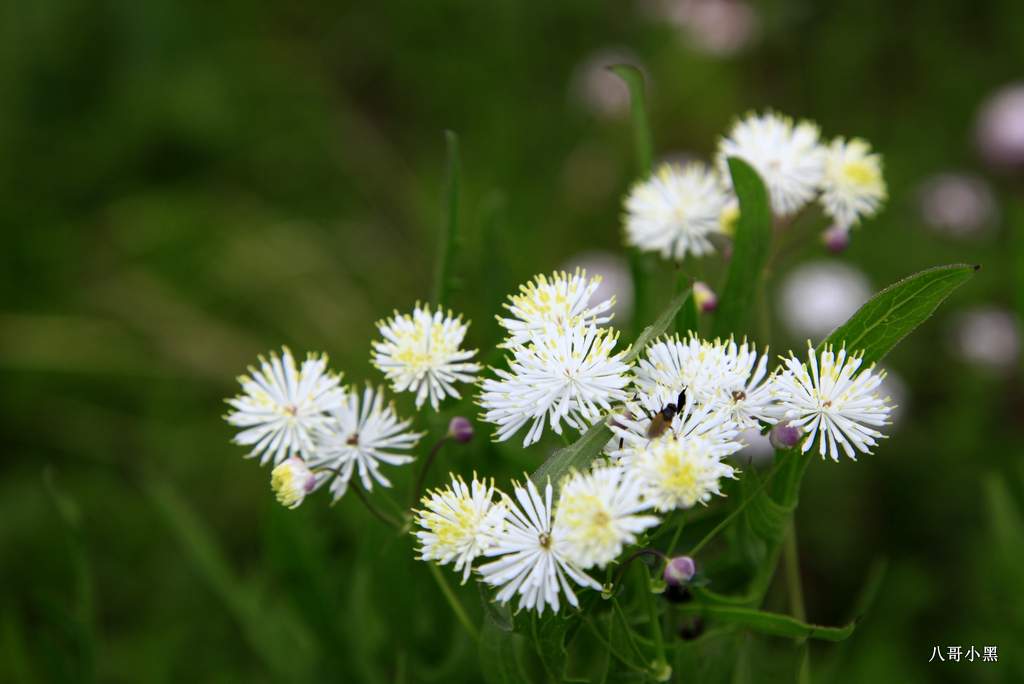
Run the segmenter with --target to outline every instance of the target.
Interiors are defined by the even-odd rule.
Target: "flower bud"
[[[799,443],[803,433],[800,427],[790,425],[788,422],[780,422],[773,427],[769,434],[769,439],[772,446],[777,450],[786,450],[794,447]]]
[[[315,475],[301,458],[297,456],[293,456],[273,469],[271,481],[271,485],[278,501],[283,505],[292,509],[297,508],[303,501],[305,497],[316,485],[317,479]]]
[[[705,282],[697,281],[693,283],[692,291],[695,303],[699,312],[704,313],[710,313],[716,309],[718,301],[715,293]]]
[[[696,572],[695,564],[692,558],[687,556],[679,556],[669,560],[664,569],[663,574],[663,578],[667,585],[671,587],[680,587],[686,584],[692,579]]]
[[[826,248],[833,253],[838,253],[842,252],[848,247],[850,240],[850,232],[848,228],[838,225],[834,225],[823,233],[822,240]]]
[[[473,438],[473,424],[466,418],[461,416],[457,416],[451,419],[448,429],[448,435],[456,441],[460,443],[467,443]]]

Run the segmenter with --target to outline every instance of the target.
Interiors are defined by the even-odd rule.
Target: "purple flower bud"
[[[850,232],[848,228],[838,225],[834,225],[822,234],[822,240],[827,249],[833,253],[839,253],[844,251],[848,247],[850,240]]]
[[[803,434],[802,430],[798,427],[790,425],[788,422],[780,422],[773,427],[769,434],[769,439],[772,446],[777,450],[783,450],[792,448],[798,444]]]
[[[668,586],[673,587],[681,587],[690,581],[696,573],[696,568],[693,559],[687,556],[681,556],[670,559],[663,572],[663,578]]]
[[[718,304],[717,295],[706,283],[699,281],[694,282],[692,290],[695,303],[699,311],[703,313],[710,313],[716,309]]]
[[[456,441],[460,443],[467,443],[473,438],[473,426],[470,420],[461,416],[457,416],[451,419],[448,429],[448,435]]]

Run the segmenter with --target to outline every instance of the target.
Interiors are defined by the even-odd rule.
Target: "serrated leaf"
[[[539,617],[534,614],[530,614],[531,630],[535,648],[539,656],[545,670],[554,681],[559,682],[564,680],[567,660],[568,656],[565,643],[567,633],[571,624],[571,620],[557,614],[549,614]]]
[[[838,347],[845,343],[849,350],[864,351],[864,363],[869,364],[879,361],[903,338],[931,316],[941,302],[947,298],[955,289],[971,278],[979,267],[965,264],[953,264],[929,269],[916,273],[880,291],[867,302],[845,323],[830,334],[819,347],[829,344]]]
[[[735,606],[715,605],[703,605],[692,603],[679,606],[678,613],[685,615],[700,615],[727,624],[734,624],[759,633],[780,637],[815,639],[836,642],[845,640],[852,634],[855,628],[854,621],[841,627],[829,627],[802,622],[791,616]]]
[[[733,244],[733,251],[713,326],[714,334],[721,337],[748,332],[744,327],[762,280],[762,274],[767,260],[772,237],[772,216],[767,191],[757,172],[741,159],[730,157],[728,161],[731,176],[740,207],[740,215]]]

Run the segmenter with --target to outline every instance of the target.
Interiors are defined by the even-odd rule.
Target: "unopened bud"
[[[699,312],[705,313],[709,313],[713,311],[717,308],[718,301],[717,296],[713,290],[705,283],[697,280],[693,285],[692,290],[695,303]]]
[[[791,425],[787,422],[780,422],[773,427],[769,434],[769,440],[773,448],[777,450],[784,450],[792,448],[798,444],[803,434],[801,428]]]
[[[460,443],[467,443],[473,438],[473,426],[470,420],[461,416],[457,416],[451,419],[448,429],[448,435],[456,441]]]
[[[837,253],[845,251],[849,244],[850,240],[850,232],[849,228],[838,225],[834,225],[823,233],[822,238],[823,243],[830,252]]]
[[[274,468],[272,472],[271,485],[278,501],[283,505],[291,509],[297,508],[303,501],[306,495],[314,489],[317,479],[315,475],[301,458],[293,456]]]
[[[692,579],[696,572],[695,564],[692,558],[688,556],[680,556],[670,559],[667,563],[663,572],[663,578],[667,585],[671,587],[680,587],[686,584]]]

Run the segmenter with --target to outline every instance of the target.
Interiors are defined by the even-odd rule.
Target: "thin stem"
[[[670,559],[673,555],[682,533],[685,522],[685,516],[682,516],[674,534],[668,547],[667,555]]]
[[[381,511],[370,502],[360,484],[354,483],[352,488],[355,492],[357,496],[371,514],[375,517],[398,530],[402,530],[402,524]]]
[[[631,661],[615,649],[610,642],[610,637],[606,639],[600,632],[589,616],[586,616],[585,622],[592,632],[597,640],[604,646],[609,654],[615,657],[626,666],[634,670],[641,671],[646,671],[645,667],[639,666]],[[610,636],[613,621],[609,615],[609,634]]]
[[[646,657],[637,645],[633,637],[633,632],[625,615],[617,599],[613,597],[612,600],[614,609],[623,626],[627,641],[633,650],[643,663],[646,659]],[[643,669],[646,670],[645,666]]]
[[[451,588],[439,567],[433,563],[427,563],[438,585],[458,620],[465,629],[475,641],[479,641],[480,637],[479,632],[473,624],[461,602]]]
[[[654,664],[655,677],[660,677],[667,667],[661,622],[654,599],[651,574],[645,568],[641,567],[640,584],[640,591],[648,614],[655,651],[656,658]]]
[[[795,525],[794,520],[790,518],[788,529],[784,544],[783,562],[785,566],[785,572],[791,613],[800,621],[806,622],[806,612],[800,576]]]
[[[758,488],[749,496],[731,513],[727,516],[696,544],[686,555],[693,557],[709,542],[729,524],[738,514],[742,512],[745,508],[767,485],[779,470],[779,466],[777,463],[770,472],[761,482]]]
[[[612,581],[613,588],[618,585],[626,569],[632,561],[642,556],[647,555],[666,561],[667,557],[659,550],[652,548],[641,548],[629,555],[619,566]]]
[[[449,439],[449,435],[446,434],[437,441],[432,448],[418,475],[412,492],[412,496],[409,507],[414,508],[421,496],[423,487],[427,473],[437,456],[441,448]]]

